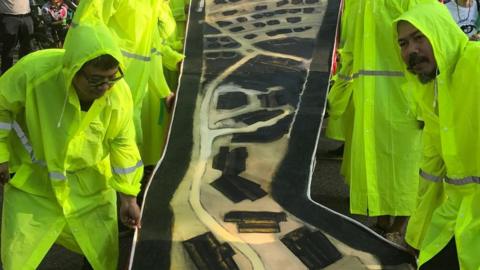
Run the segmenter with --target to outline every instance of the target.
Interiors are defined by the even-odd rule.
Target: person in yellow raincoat
[[[418,230],[417,234],[424,234],[420,242],[419,269],[450,269],[480,270],[480,169],[480,112],[479,108],[480,92],[480,44],[470,41],[458,27],[446,8],[438,3],[419,5],[400,16],[394,23],[399,34],[394,37],[398,40],[400,55],[407,66],[409,83],[416,87],[409,87],[411,95],[417,103],[417,113],[424,121],[429,140],[424,140],[428,160],[432,161],[423,165],[421,173],[423,180],[438,182],[441,189],[438,193],[444,193],[444,199],[438,200],[438,196],[425,197],[420,215],[425,216],[430,211],[434,213],[422,221],[427,224],[425,232]]]
[[[169,102],[168,98],[159,96],[157,91],[148,91],[144,100],[141,114],[143,138],[142,158],[144,162],[146,172],[152,170],[162,156],[167,134],[170,115],[170,110],[172,106]],[[176,90],[178,82],[179,68],[181,62],[184,58],[183,54],[179,52],[183,47],[183,39],[177,39],[177,26],[171,10],[168,1],[161,1],[159,11],[159,22],[158,27],[161,43],[155,46],[162,55],[163,73],[168,86],[171,90]]]
[[[163,67],[161,47],[162,43],[159,32],[158,25],[163,0],[81,0],[75,13],[72,25],[74,29],[79,24],[97,21],[102,22],[109,28],[120,47],[124,59],[125,71],[124,69],[125,78],[132,92],[134,107],[134,122],[136,130],[137,140],[141,153],[151,146],[143,144],[142,119],[142,108],[147,92],[154,92],[148,96],[160,99],[166,98],[168,106],[172,103],[174,95],[170,90],[163,74]],[[154,119],[149,125],[158,125],[158,119]]]
[[[120,218],[122,223],[132,228],[139,226],[140,211],[136,201],[136,195],[139,191],[143,167],[135,140],[135,132],[132,117],[133,110],[131,94],[122,74],[121,53],[106,27],[99,25],[91,26],[86,24],[72,29],[65,43],[65,49],[54,49],[38,51],[23,58],[0,78],[0,179],[4,186],[1,240],[1,257],[4,270],[36,269],[51,246],[56,242],[85,256],[94,269],[117,269],[118,252],[118,236],[116,198],[118,192],[120,200]],[[9,180],[9,170],[16,174]]]
[[[185,30],[181,30],[175,19],[174,15],[171,9],[171,5],[172,1],[162,1],[159,16],[159,32],[162,43],[161,50],[163,58],[164,71],[167,82],[171,89],[176,89],[177,87],[178,74],[179,70],[179,65],[184,58],[183,52],[184,34],[180,35]]]
[[[351,52],[349,55],[348,50],[343,50],[344,47],[348,47],[345,43],[354,40],[346,37],[353,36],[354,24],[348,23],[348,12],[351,8],[351,6],[359,3],[359,1],[343,1],[343,6],[341,6],[340,28],[338,28],[339,32],[338,45],[335,56],[337,59],[337,72],[331,77],[333,93],[328,98],[328,118],[325,133],[325,137],[338,141],[343,143],[336,149],[327,151],[323,158],[338,158],[342,156],[344,151],[345,137],[345,131],[349,122],[352,120],[351,110],[347,112],[345,109],[349,102],[351,94],[351,89],[349,89],[351,80],[347,79],[344,74],[350,74],[351,64]],[[347,101],[342,99],[344,98],[348,99]]]
[[[405,11],[420,2],[432,2],[436,0],[348,0],[344,3],[346,8],[342,22],[342,37],[340,49],[340,68],[328,97],[329,107],[328,111],[332,121],[341,121],[343,127],[339,135],[345,135],[345,147],[342,166],[342,172],[350,189],[350,209],[351,213],[378,217],[377,227],[387,233],[390,239],[401,242],[401,233],[405,225],[406,217],[411,215],[415,208],[418,183],[418,174],[421,145],[421,129],[415,115],[411,111],[409,101],[405,98],[401,87],[405,81],[402,62],[394,56],[397,51],[396,43],[392,41],[393,30],[392,25],[393,20]]]

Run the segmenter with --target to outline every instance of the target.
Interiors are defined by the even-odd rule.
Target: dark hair
[[[88,61],[82,66],[82,70],[86,65],[91,65],[95,67],[100,69],[105,70],[111,69],[116,67],[120,64],[119,63],[113,56],[106,54],[105,54]]]

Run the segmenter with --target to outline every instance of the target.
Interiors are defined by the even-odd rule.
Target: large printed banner
[[[203,270],[228,269],[380,269],[390,266],[407,266],[414,263],[413,257],[389,243],[363,226],[309,199],[309,188],[313,171],[314,153],[324,111],[326,93],[330,76],[330,58],[334,44],[340,0],[276,0],[272,1],[250,0],[195,0],[191,2],[186,45],[186,52],[169,139],[164,156],[145,194],[143,209],[142,229],[136,233],[132,250],[130,269],[199,269]]]

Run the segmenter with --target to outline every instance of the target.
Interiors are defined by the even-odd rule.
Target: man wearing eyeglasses
[[[74,15],[72,27],[94,21],[104,23],[108,27],[121,49],[125,67],[125,79],[130,87],[134,104],[134,122],[136,129],[136,139],[141,151],[151,151],[151,142],[144,143],[144,137],[142,127],[142,117],[146,122],[145,126],[149,128],[157,128],[160,120],[164,129],[166,126],[165,119],[159,119],[151,114],[151,121],[146,117],[141,115],[149,111],[142,111],[145,98],[157,98],[156,105],[161,106],[171,107],[174,97],[164,76],[163,66],[164,60],[162,50],[163,45],[158,28],[160,14],[165,7],[161,0],[139,0],[135,1],[123,0],[82,0],[79,5]],[[147,165],[155,165],[160,157],[161,149],[154,149],[158,154],[157,158],[146,158]]]
[[[39,51],[25,57],[0,77],[0,181],[4,189],[1,241],[1,256],[3,269],[36,269],[51,246],[56,243],[85,256],[94,269],[117,269],[118,253],[118,235],[116,201],[117,193],[120,200],[120,221],[130,228],[140,228],[140,211],[135,198],[139,191],[143,167],[135,140],[135,130],[132,118],[133,110],[131,93],[122,75],[121,53],[106,26],[84,24],[73,29],[65,43],[65,48]],[[9,171],[16,174],[10,179]]]
[[[92,63],[83,67],[74,78],[73,82],[82,108],[88,109],[95,100],[101,97],[117,82],[123,78],[123,72],[116,61],[109,66],[106,66],[102,69]]]

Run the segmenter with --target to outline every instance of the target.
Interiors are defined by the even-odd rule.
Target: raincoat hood
[[[439,115],[436,113],[437,99],[448,100],[448,91],[451,80],[451,74],[455,70],[457,63],[468,43],[468,38],[456,24],[447,8],[443,4],[436,2],[431,3],[423,3],[416,5],[404,13],[393,22],[394,29],[396,29],[400,21],[407,21],[425,35],[432,47],[438,73],[434,81],[427,84],[422,84],[417,77],[417,76],[407,71],[407,65],[403,65],[407,83],[402,87],[406,98],[412,100],[411,105],[411,110],[414,111],[418,118],[426,122],[424,132],[434,133],[438,136]],[[395,43],[398,39],[398,32],[393,30]],[[401,60],[400,51],[400,47],[397,51],[397,55]]]
[[[67,85],[66,89],[67,89],[77,71],[87,62],[99,56],[107,54],[113,56],[118,61],[121,68],[123,68],[123,58],[120,49],[114,40],[109,30],[104,24],[99,23],[94,25],[88,24],[77,25],[70,29],[64,44],[65,52],[63,63],[63,70]]]
[[[439,3],[430,4],[419,4],[395,20],[394,24],[395,28],[400,21],[407,21],[424,34],[431,44],[439,73],[433,82],[426,84],[421,84],[414,74],[406,72],[408,80],[408,87],[404,87],[408,93],[414,97],[418,109],[417,113],[425,122],[424,133],[429,133],[432,141],[428,143],[433,145],[441,151],[441,157],[447,168],[447,177],[454,179],[461,179],[468,177],[480,175],[480,157],[470,150],[480,148],[480,139],[471,135],[478,133],[480,120],[478,114],[479,86],[477,78],[480,71],[478,64],[480,57],[480,43],[468,41],[468,37],[455,22],[446,7]]]
[[[405,21],[411,24],[426,36],[432,46],[434,55],[440,75],[437,79],[447,78],[455,68],[456,63],[465,47],[468,42],[468,38],[457,25],[446,7],[440,3],[436,2],[434,3],[425,3],[419,4],[403,14],[394,21],[394,29],[397,29],[397,26],[400,21]],[[395,42],[398,38],[398,33],[394,30]],[[439,24],[443,27],[438,27]]]

